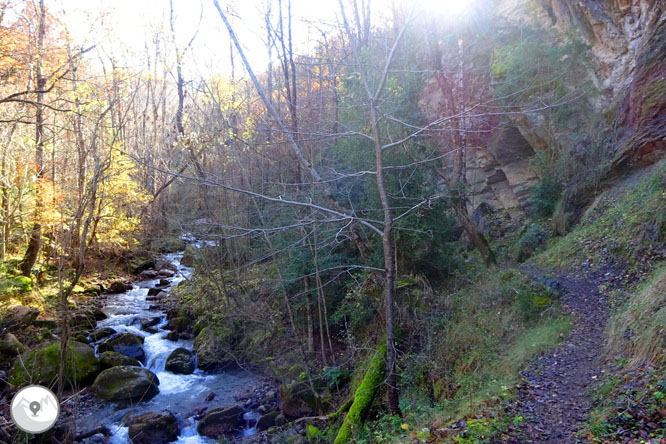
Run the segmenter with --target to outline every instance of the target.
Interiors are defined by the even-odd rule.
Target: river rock
[[[179,340],[180,334],[176,331],[172,331],[163,336],[163,339],[169,340],[174,342]]]
[[[22,386],[29,383],[50,386],[56,381],[61,360],[60,343],[55,343],[41,349],[28,352],[15,361],[10,373],[10,382],[14,385]],[[66,357],[65,376],[67,384],[74,386],[82,385],[92,380],[99,372],[100,364],[92,348],[88,345],[78,342],[71,342],[67,348]]]
[[[118,366],[135,366],[140,367],[141,365],[139,361],[135,359],[125,355],[111,351],[106,351],[100,356],[100,360],[102,368],[105,369]]]
[[[98,330],[97,330],[90,334],[91,339],[96,342],[100,340],[115,334],[118,333],[113,329],[109,327],[105,327]]]
[[[148,291],[147,296],[154,296],[161,292],[163,290],[159,288],[149,288]]]
[[[93,308],[89,310],[90,312],[97,321],[107,319],[107,315],[100,309],[96,307]]]
[[[150,412],[134,417],[129,424],[129,435],[130,439],[133,444],[165,444],[173,441],[177,439],[179,431],[176,419],[171,412],[165,410],[161,412]]]
[[[145,360],[145,352],[142,346],[144,342],[144,338],[145,337],[130,333],[122,333],[102,343],[98,347],[98,352],[112,351],[137,359],[142,362]]]
[[[103,371],[97,377],[93,385],[93,389],[99,398],[109,401],[128,401],[133,402],[146,401],[154,397],[159,391],[159,381],[156,375],[152,372],[144,368],[133,366],[116,366]]]
[[[231,365],[233,361],[227,358],[227,354],[222,345],[220,340],[211,327],[204,327],[194,341],[194,347],[196,354],[198,367],[204,369],[223,368]]]
[[[132,261],[129,265],[129,269],[130,273],[137,275],[144,271],[154,267],[155,265],[155,261],[151,259],[140,259]]]
[[[97,433],[80,441],[78,442],[81,444],[107,444],[108,442],[104,434],[100,433]]]
[[[180,264],[186,267],[192,267],[194,263],[195,256],[195,252],[193,247],[188,247],[185,251],[180,261]]]
[[[244,412],[243,408],[236,406],[225,408],[220,408],[212,410],[203,417],[199,423],[196,431],[201,435],[216,439],[239,429],[245,424],[243,418]]]
[[[195,335],[199,335],[203,329],[207,326],[208,326],[208,322],[204,319],[198,319],[195,323],[193,327],[194,336]]]
[[[171,352],[166,361],[165,370],[178,374],[192,374],[195,368],[194,356],[191,351],[181,347],[179,347]]]
[[[160,280],[160,285],[166,286],[170,285],[170,283],[167,278],[172,278],[177,273],[173,270],[169,269],[166,269],[166,268],[159,271],[159,276],[163,277]]]
[[[191,323],[191,319],[188,316],[182,315],[177,317],[171,318],[168,322],[165,328],[169,330],[176,331],[181,333],[188,329]]]
[[[71,316],[69,324],[70,327],[73,331],[90,330],[94,329],[97,325],[97,321],[92,311],[88,310],[84,310],[76,313]]]
[[[17,305],[8,308],[5,313],[2,314],[4,319],[1,322],[0,328],[19,328],[27,326],[33,323],[39,314],[40,312],[37,308],[23,305]]]
[[[276,425],[276,419],[280,413],[279,409],[275,409],[261,416],[257,422],[256,428],[260,431],[266,430]]]
[[[112,293],[110,294],[118,293],[122,293],[132,288],[131,285],[119,280],[111,283],[107,289],[107,293]]]
[[[300,381],[287,386],[281,386],[280,391],[280,404],[283,414],[288,417],[296,418],[304,416],[310,416],[318,414],[326,409],[324,401],[313,392],[307,381]]]
[[[58,326],[58,320],[54,318],[45,316],[42,313],[39,317],[32,322],[32,325],[37,326],[35,327],[45,328],[49,330],[55,330]]]
[[[148,269],[139,273],[139,278],[142,279],[147,280],[154,279],[158,276],[158,272],[156,270],[152,269]]]
[[[25,351],[25,347],[21,343],[12,333],[7,333],[4,338],[0,339],[0,354],[12,356],[15,356]]]
[[[139,321],[140,326],[142,330],[146,330],[151,327],[153,327],[159,323],[161,319],[161,317],[157,316],[156,317],[148,318],[141,318]]]
[[[161,258],[157,260],[156,259],[154,268],[159,271],[168,270],[174,271],[174,274],[177,269],[177,267],[167,259],[165,258]]]

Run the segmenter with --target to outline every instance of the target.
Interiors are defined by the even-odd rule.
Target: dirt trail
[[[604,346],[604,331],[608,317],[608,309],[606,301],[599,292],[598,287],[605,279],[599,275],[588,277],[571,273],[562,273],[558,272],[551,274],[533,267],[526,267],[522,269],[535,280],[557,289],[564,309],[572,314],[575,324],[568,337],[552,352],[542,356],[525,371],[520,374],[525,382],[520,387],[518,411],[525,419],[526,443],[543,443],[562,444],[584,442],[577,435],[592,408],[592,400],[589,387],[601,378]]]

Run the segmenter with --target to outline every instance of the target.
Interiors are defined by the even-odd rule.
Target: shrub
[[[530,201],[530,207],[533,213],[536,217],[543,218],[550,217],[554,211],[558,201],[561,197],[563,189],[562,185],[554,179],[546,178],[537,184],[532,190],[532,195]]]

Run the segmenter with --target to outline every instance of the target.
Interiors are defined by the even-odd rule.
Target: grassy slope
[[[458,293],[447,297],[455,308],[440,339],[438,360],[450,370],[450,376],[441,380],[454,389],[450,393],[435,383],[435,394],[439,388],[445,393],[435,405],[424,407],[424,398],[407,393],[404,399],[406,416],[402,419],[385,417],[371,425],[367,435],[358,442],[449,442],[472,443],[499,436],[522,419],[507,415],[504,409],[514,397],[513,387],[519,380],[519,373],[533,357],[554,347],[570,327],[569,320],[559,314],[556,303],[531,323],[520,317],[520,295],[512,300],[505,291],[526,284],[520,276],[507,277],[506,273],[496,272],[477,277],[476,282]],[[568,236],[553,239],[533,261],[545,268],[551,267],[575,270],[609,270],[619,275],[618,285],[634,285],[654,272],[663,256],[666,233],[666,161],[624,180],[598,198],[574,230]],[[631,292],[624,303],[617,301],[617,308],[609,326],[609,354],[630,365],[625,371],[633,371],[631,379],[639,389],[631,393],[640,402],[648,400],[648,407],[664,408],[660,387],[666,392],[663,371],[666,322],[665,295],[666,269],[661,268],[648,286],[642,291]],[[615,401],[628,395],[618,376],[610,376],[599,395],[609,400],[600,403],[591,423],[592,436],[606,439],[616,429],[607,422],[618,414]],[[466,436],[436,432],[454,424],[458,418],[467,418],[468,432]],[[633,333],[628,341],[627,328]]]

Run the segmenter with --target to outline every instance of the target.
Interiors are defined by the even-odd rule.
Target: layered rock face
[[[540,180],[538,170],[534,167],[535,153],[553,157],[567,152],[575,159],[579,151],[588,151],[586,161],[606,165],[603,175],[652,163],[666,155],[666,2],[657,0],[500,0],[494,4],[499,16],[516,25],[525,24],[553,30],[564,39],[573,34],[589,46],[589,66],[586,73],[596,92],[585,98],[590,114],[573,117],[580,121],[581,127],[575,128],[554,119],[551,110],[528,109],[518,106],[492,124],[492,135],[480,143],[470,143],[465,151],[466,177],[470,191],[470,210],[476,210],[482,202],[496,209],[504,210],[514,219],[521,219],[528,209],[531,188]],[[430,79],[425,85],[420,106],[427,118],[439,118],[447,98],[437,87],[437,79]],[[591,155],[580,129],[593,116],[599,119],[600,131],[608,131],[610,140]],[[588,129],[588,134],[596,131]]]
[[[666,153],[666,3],[659,0],[540,0],[537,15],[544,25],[552,26],[562,33],[571,32],[587,42],[594,57],[594,80],[601,93],[595,106],[597,112],[608,112],[613,114],[617,141],[611,154],[613,166],[640,166],[653,163]],[[507,14],[516,16],[516,6],[523,10],[527,1],[502,1]],[[508,7],[513,2],[513,9]]]

